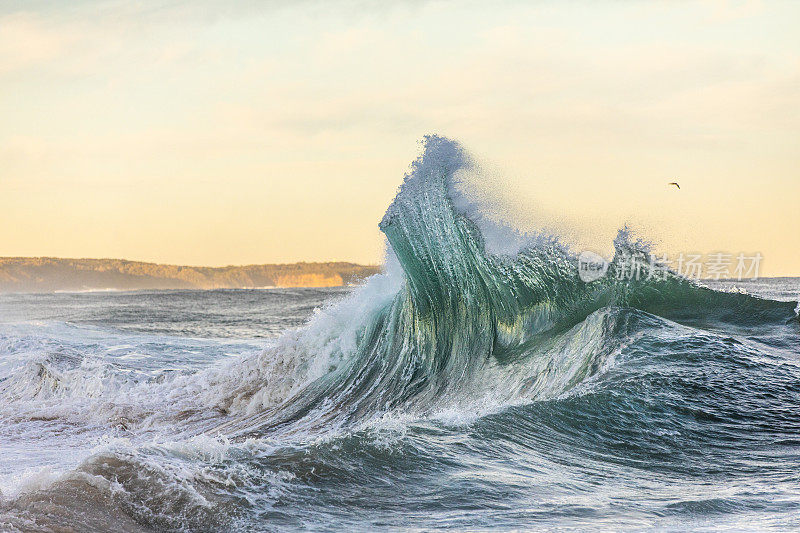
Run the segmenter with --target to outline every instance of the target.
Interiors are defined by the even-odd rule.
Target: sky
[[[380,263],[386,246],[377,225],[427,133],[457,138],[493,171],[475,187],[496,200],[512,225],[530,231],[543,228],[563,234],[568,241],[606,254],[619,227],[626,224],[666,253],[762,253],[762,275],[800,275],[800,2],[735,1],[677,2],[596,1],[538,2],[410,2],[24,1],[0,2],[0,256],[113,257],[178,264],[211,265],[330,260]]]

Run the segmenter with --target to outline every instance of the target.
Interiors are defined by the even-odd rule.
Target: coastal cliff
[[[216,267],[199,267],[161,264],[113,259],[72,259],[40,257],[36,258],[0,258],[0,292],[39,292],[91,290],[186,289],[247,288],[274,287],[332,287],[353,284],[379,271],[379,267],[342,262],[274,264]]]

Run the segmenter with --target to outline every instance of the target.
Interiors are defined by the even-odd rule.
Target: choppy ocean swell
[[[543,234],[521,236],[487,218],[461,178],[480,170],[456,142],[432,135],[380,224],[390,245],[385,272],[316,313],[302,328],[288,330],[259,351],[253,342],[156,335],[47,322],[17,324],[0,336],[0,425],[4,450],[0,487],[0,529],[49,530],[68,524],[79,530],[236,530],[422,528],[598,528],[800,528],[800,329],[795,301],[779,301],[707,288],[671,274],[662,279],[617,280],[622,257],[635,258],[645,273],[651,264],[649,248],[621,230],[607,276],[589,284],[578,279],[576,256],[556,239]]]

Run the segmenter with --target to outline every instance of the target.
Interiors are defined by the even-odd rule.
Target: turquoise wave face
[[[327,426],[357,423],[393,410],[419,414],[489,398],[499,404],[561,395],[600,369],[611,348],[623,342],[615,336],[616,308],[631,308],[685,323],[715,322],[751,327],[796,320],[793,303],[765,300],[744,294],[716,292],[665,270],[655,261],[646,245],[631,238],[624,227],[615,241],[616,253],[605,276],[587,283],[578,276],[578,257],[556,239],[545,235],[528,236],[512,255],[488,253],[486,240],[456,186],[459,173],[472,170],[473,162],[458,142],[430,135],[380,224],[401,270],[402,280],[393,296],[367,313],[349,352],[340,354],[342,362],[276,407],[224,426],[223,430],[236,436],[261,434],[297,424]],[[619,274],[621,268],[631,268],[632,261],[642,274],[633,280]],[[334,329],[325,338],[341,334]]]

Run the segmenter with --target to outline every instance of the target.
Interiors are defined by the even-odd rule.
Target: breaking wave
[[[727,353],[730,372],[764,363],[757,349],[731,335],[755,335],[797,323],[796,302],[777,302],[737,292],[716,292],[661,268],[647,245],[622,228],[614,242],[615,254],[604,277],[585,283],[578,275],[578,256],[549,233],[520,234],[487,216],[464,178],[481,170],[458,142],[430,135],[379,225],[389,244],[385,270],[337,302],[318,310],[305,326],[285,332],[264,350],[195,371],[166,371],[145,377],[118,372],[107,360],[84,357],[96,347],[88,341],[76,351],[38,349],[30,337],[2,337],[3,353],[25,353],[25,360],[0,380],[0,419],[7,430],[33,420],[112,428],[110,440],[66,472],[37,471],[4,488],[0,525],[24,529],[48,529],[48,522],[77,524],[77,529],[226,529],[244,508],[256,507],[266,514],[292,479],[313,486],[317,469],[334,468],[324,449],[310,467],[289,446],[349,446],[347,439],[370,434],[371,429],[429,419],[455,425],[512,416],[509,426],[529,427],[514,440],[534,439],[531,419],[554,432],[547,448],[577,437],[573,418],[595,425],[605,410],[618,416],[607,424],[621,435],[642,422],[635,417],[649,408],[636,385],[623,379],[610,389],[601,379],[625,355],[668,349],[676,353]],[[664,402],[662,421],[653,413],[652,430],[669,441],[671,425],[691,434],[686,407]],[[537,410],[515,413],[513,409],[558,401],[551,414],[561,425],[555,430]],[[688,395],[681,382],[662,381],[664,394]],[[793,340],[775,335],[765,344],[792,351]],[[694,409],[699,412],[713,411],[700,388]],[[620,274],[633,261],[642,275],[632,279]],[[424,462],[428,453],[421,444],[408,452]],[[599,397],[596,403],[575,407],[581,397]],[[271,465],[265,481],[264,460]],[[598,429],[599,438],[613,439]]]
[[[745,326],[792,319],[794,304],[711,290],[670,272],[658,277],[653,270],[658,266],[645,243],[634,239],[624,227],[614,242],[616,253],[606,276],[589,284],[579,279],[576,255],[556,238],[546,234],[523,235],[488,219],[470,197],[459,177],[478,171],[472,159],[456,141],[430,135],[379,225],[390,245],[386,272],[373,278],[345,301],[320,313],[305,329],[290,334],[264,355],[250,374],[255,378],[241,384],[222,407],[249,413],[218,428],[230,436],[263,435],[281,428],[341,428],[396,410],[422,416],[460,406],[473,411],[477,404],[493,409],[506,404],[561,396],[595,374],[626,338],[618,334],[618,308],[633,308],[677,321],[702,316]],[[628,279],[619,272],[633,261],[641,269],[640,279]]]

